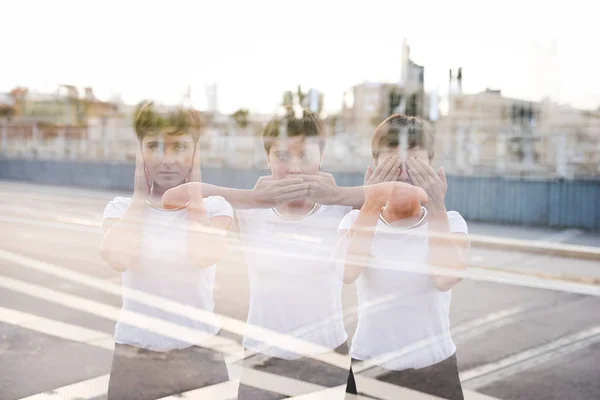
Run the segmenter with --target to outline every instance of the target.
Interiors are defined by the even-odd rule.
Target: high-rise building
[[[205,89],[207,104],[207,109],[206,109],[209,114],[217,114],[218,110],[217,83],[210,83],[212,84],[207,84]]]
[[[392,83],[382,82],[365,82],[351,87],[345,96],[354,99],[350,102],[344,101],[341,114],[343,124],[346,131],[355,133],[362,136],[370,136],[377,125],[390,115],[396,112],[428,118],[430,104],[424,91],[424,67],[413,62],[410,57],[410,48],[405,39],[402,49],[402,62],[399,82]]]

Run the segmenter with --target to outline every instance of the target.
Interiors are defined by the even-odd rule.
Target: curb
[[[536,271],[529,271],[509,269],[472,264],[468,264],[466,269],[474,270],[488,271],[518,275],[556,281],[576,283],[593,286],[600,286],[600,278],[596,278],[587,276],[579,276],[564,274],[552,274]]]
[[[514,239],[481,235],[469,235],[471,246],[477,248],[484,248],[502,250],[507,250],[524,252],[565,257],[600,261],[600,247],[585,246],[565,244],[558,244],[550,242]]]

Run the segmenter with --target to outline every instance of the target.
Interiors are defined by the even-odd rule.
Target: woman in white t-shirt
[[[331,398],[343,398],[350,360],[347,356],[347,335],[344,328],[341,297],[342,283],[331,268],[330,255],[337,241],[337,227],[344,216],[354,207],[360,207],[364,200],[362,188],[338,188],[331,174],[319,172],[325,144],[324,126],[317,114],[308,111],[285,108],[281,116],[274,116],[263,131],[263,142],[271,174],[260,178],[253,190],[234,189],[202,184],[204,193],[224,196],[236,209],[237,226],[246,257],[250,291],[247,325],[243,343],[246,350],[238,399],[264,399],[278,397],[267,390],[269,380],[263,390],[256,388],[255,376],[247,373],[248,368],[328,387],[340,386],[342,390]],[[185,199],[185,188],[172,190],[167,196]]]
[[[338,353],[347,353],[347,335],[344,327],[341,296],[342,284],[330,268],[329,257],[337,239],[336,226],[351,209],[352,195],[348,195],[337,204],[331,198],[328,205],[318,203],[317,183],[322,190],[333,180],[331,175],[320,173],[324,142],[323,124],[316,114],[303,109],[302,116],[295,116],[290,108],[284,117],[272,119],[263,132],[264,145],[271,173],[269,180],[301,179],[306,188],[271,208],[236,209],[240,237],[246,256],[250,290],[250,300],[246,332],[243,341],[246,352],[243,366],[328,387],[344,385],[346,378],[344,360]],[[243,372],[237,399],[257,399],[268,398],[269,394],[252,387]],[[336,398],[343,398],[344,391],[342,387]]]
[[[399,182],[389,182],[365,187],[365,202],[360,211],[354,210],[343,219],[339,227],[340,240],[334,254],[345,283],[356,282],[358,305],[358,326],[352,341],[350,353],[353,363],[348,386],[356,386],[360,393],[360,375],[368,370],[368,375],[379,380],[448,399],[463,399],[455,355],[456,348],[450,335],[449,316],[451,288],[461,280],[450,273],[464,268],[464,258],[468,245],[466,221],[455,211],[446,211],[444,201],[447,185],[443,168],[436,174],[430,166],[433,156],[433,143],[424,123],[419,118],[394,115],[384,121],[376,130],[372,143],[375,164],[387,163],[391,156],[400,159]]]
[[[201,345],[220,331],[214,312],[213,290],[215,277],[215,264],[222,256],[226,246],[226,232],[232,224],[233,208],[221,197],[209,197],[204,200],[200,188],[191,186],[186,204],[164,204],[163,194],[169,189],[189,181],[200,181],[200,161],[198,143],[198,124],[192,111],[179,110],[163,116],[155,112],[151,102],[139,106],[135,118],[135,128],[139,143],[136,155],[135,184],[133,198],[117,197],[108,204],[104,212],[101,255],[112,268],[122,273],[123,303],[121,314],[115,329],[115,351],[110,377],[108,399],[156,399],[228,380],[228,375],[222,354]]]

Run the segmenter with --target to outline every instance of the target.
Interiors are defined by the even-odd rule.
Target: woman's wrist
[[[148,195],[149,194],[145,193],[134,192],[133,196],[132,197],[131,205],[139,206],[145,204],[147,199],[148,199]]]
[[[254,189],[239,189],[237,194],[239,201],[249,208],[267,208],[272,206],[261,198],[261,195],[257,189],[253,188]]]
[[[382,204],[381,202],[373,201],[366,201],[360,211],[361,214],[368,215],[378,215],[381,211],[384,206],[385,208],[385,203]]]

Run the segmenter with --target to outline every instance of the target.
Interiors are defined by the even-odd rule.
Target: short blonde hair
[[[195,142],[199,140],[201,123],[199,116],[191,110],[178,108],[164,115],[157,113],[154,108],[154,102],[150,101],[142,101],[136,108],[134,119],[134,126],[137,138],[141,142],[145,136],[154,136],[161,132],[171,135],[178,135],[191,134]]]
[[[326,135],[324,125],[318,114],[305,109],[302,110],[302,117],[297,117],[292,107],[285,106],[285,115],[281,117],[276,116],[270,119],[267,125],[263,131],[263,143],[265,151],[268,154],[273,143],[280,135],[281,123],[285,124],[287,136],[292,137],[299,136],[320,138],[319,143],[322,152],[324,148]]]
[[[430,130],[428,123],[419,117],[409,116],[401,114],[393,114],[381,123],[376,129],[371,142],[372,155],[374,160],[378,159],[381,149],[396,148],[400,145],[399,140],[400,134],[405,132],[408,136],[408,146],[407,150],[419,148],[427,151],[430,161],[434,156],[434,138]]]

